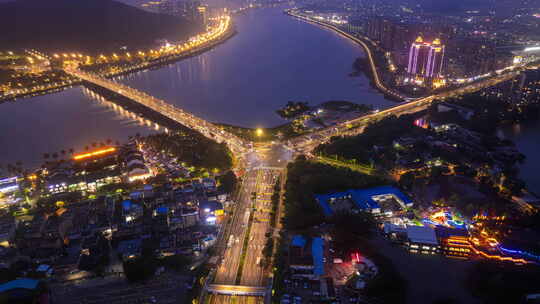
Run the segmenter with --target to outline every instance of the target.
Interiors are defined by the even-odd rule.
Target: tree
[[[347,253],[349,253],[359,248],[359,244],[371,238],[375,227],[375,222],[371,214],[366,212],[353,213],[346,211],[341,211],[332,216],[330,221],[334,226],[332,230],[332,233],[336,248],[340,249]]]
[[[448,298],[444,297],[446,298],[441,298],[434,301],[432,304],[458,304],[457,300],[454,298]]]
[[[351,189],[365,188],[383,185],[388,182],[380,177],[367,175],[353,171],[347,168],[335,167],[321,163],[308,161],[304,158],[298,158],[295,162],[289,164],[287,170],[288,174],[285,189],[285,215],[284,224],[290,229],[301,229],[320,224],[324,221],[324,215],[322,209],[315,199],[315,194],[320,194]]]
[[[218,179],[220,183],[219,190],[220,190],[226,193],[231,193],[234,189],[236,185],[237,181],[237,178],[233,171],[230,170],[224,175],[218,177]]]
[[[410,171],[401,175],[399,180],[399,184],[404,188],[408,190],[412,190],[416,177],[415,178],[415,173],[411,171]]]
[[[172,256],[166,257],[163,260],[163,265],[167,267],[168,268],[178,271],[185,271],[191,262],[191,260],[189,257],[182,255],[177,254]]]
[[[515,178],[508,178],[508,177],[504,179],[503,183],[503,187],[508,190],[510,196],[513,196],[520,195],[522,191],[525,187],[525,182],[519,179]]]

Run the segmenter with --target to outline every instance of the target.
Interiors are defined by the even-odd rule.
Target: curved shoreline
[[[237,34],[235,27],[231,25],[231,28],[222,36],[195,50],[192,50],[184,54],[172,55],[157,59],[149,62],[143,66],[136,66],[116,73],[103,75],[107,78],[112,78],[142,71],[146,71],[153,68],[165,66],[186,59],[197,56],[212,49],[225,42]],[[84,84],[83,80],[79,80],[68,84],[37,91],[4,97],[0,97],[0,104],[4,102],[16,101],[18,99],[28,98],[60,92],[67,89]]]
[[[360,45],[364,50],[367,55],[370,65],[371,69],[371,73],[368,74],[368,77],[371,78],[373,85],[382,93],[386,96],[398,101],[406,101],[407,97],[403,96],[396,92],[385,86],[380,77],[375,62],[372,52],[367,43],[360,39],[340,29],[335,26],[300,15],[295,13],[290,10],[285,10],[285,14],[296,18],[302,21],[313,24],[318,25],[331,30]]]

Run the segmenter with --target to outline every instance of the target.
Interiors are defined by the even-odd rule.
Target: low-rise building
[[[291,269],[293,277],[304,277],[310,279],[318,279],[324,275],[324,240],[320,237],[307,238],[300,235],[294,235],[289,248],[289,268]]]
[[[325,215],[329,216],[340,210],[357,210],[369,212],[376,214],[381,214],[392,215],[392,213],[414,206],[412,200],[396,188],[389,186],[382,186],[368,189],[355,189],[328,194],[316,195],[316,200],[321,206]]]
[[[415,226],[407,225],[406,229],[407,237],[407,241],[405,244],[408,248],[410,252],[414,253],[431,254],[435,254],[439,252],[440,247],[437,239],[436,234],[434,229],[428,226]]]
[[[117,251],[122,256],[123,260],[135,259],[135,258],[139,257],[141,253],[142,239],[138,238],[136,239],[122,241],[119,243]]]
[[[15,232],[17,226],[14,218],[9,216],[10,217],[6,217],[0,218],[0,246],[7,247],[11,247],[9,246],[13,245],[14,240]]]

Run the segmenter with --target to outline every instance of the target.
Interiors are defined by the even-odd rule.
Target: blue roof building
[[[0,285],[0,302],[5,303],[38,303],[49,304],[49,294],[47,290],[40,284],[40,281],[26,278],[22,278],[20,279],[13,280]]]
[[[36,288],[39,282],[40,281],[36,280],[23,278],[22,279],[18,279],[7,282],[3,284],[0,284],[0,293],[8,290],[15,289],[27,289],[32,290]]]
[[[367,189],[353,189],[335,193],[316,195],[316,200],[322,208],[325,215],[329,216],[335,213],[332,207],[337,200],[349,200],[354,203],[354,207],[364,211],[375,213],[381,213],[381,207],[379,203],[380,200],[391,197],[399,204],[401,208],[411,207],[413,204],[412,200],[395,187],[389,186],[383,186]]]
[[[305,237],[301,235],[294,235],[290,243],[289,260],[289,266],[293,272],[294,275],[315,279],[319,278],[324,275],[324,240],[320,237]]]
[[[325,275],[324,274],[324,262],[323,258],[324,254],[323,247],[323,239],[320,237],[314,237],[312,243],[312,253],[314,269],[313,270],[314,275],[319,276]]]
[[[293,236],[291,243],[292,246],[298,247],[302,247],[302,248],[306,245],[307,241],[302,235],[297,235]]]
[[[161,207],[156,208],[156,213],[162,215],[167,215],[168,211],[168,207],[163,206]]]
[[[132,204],[133,203],[129,200],[126,200],[122,202],[122,206],[125,211],[127,211],[131,208]]]

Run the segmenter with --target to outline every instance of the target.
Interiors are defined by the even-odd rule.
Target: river
[[[328,30],[316,27],[283,14],[282,8],[269,8],[251,11],[234,19],[239,33],[224,44],[206,53],[157,70],[128,75],[119,79],[123,83],[153,94],[210,121],[227,123],[249,127],[264,126],[273,126],[285,122],[274,112],[289,100],[300,101],[307,101],[314,104],[330,100],[348,100],[360,103],[372,104],[377,108],[383,108],[394,104],[372,89],[365,77],[350,77],[353,61],[363,53],[359,46]]]
[[[153,128],[143,126],[121,111],[114,108],[89,96],[81,86],[57,93],[19,100],[0,104],[0,164],[5,166],[20,161],[27,167],[39,166],[43,161],[43,153],[56,153],[61,155],[60,151],[72,149],[76,151],[82,151],[86,145],[90,146],[94,142],[104,142],[108,139],[125,141],[129,136],[137,133],[146,134],[153,132]]]
[[[297,20],[283,14],[279,8],[253,10],[235,18],[238,34],[225,43],[206,53],[154,70],[142,72],[118,78],[122,82],[168,101],[208,120],[251,127],[276,125],[283,122],[274,111],[290,100],[303,100],[314,104],[329,100],[348,100],[384,108],[395,103],[385,99],[371,88],[366,77],[350,77],[353,61],[363,53],[358,46],[330,31]],[[155,126],[148,127],[148,122],[134,120],[129,114],[117,109],[111,104],[92,98],[81,86],[58,93],[19,100],[0,105],[0,164],[14,163],[18,161],[29,167],[38,166],[43,160],[43,153],[53,153],[72,148],[79,152],[93,142],[102,142],[108,139],[124,141],[131,135],[155,132]],[[500,134],[515,141],[518,148],[528,157],[520,172],[532,191],[540,193],[540,164],[536,152],[540,150],[540,122],[533,124],[525,124],[502,128]]]
[[[221,122],[250,127],[273,126],[284,122],[274,111],[290,100],[309,101],[312,105],[329,100],[346,100],[374,105],[375,108],[383,108],[394,104],[372,89],[365,77],[350,77],[353,61],[363,53],[360,47],[330,31],[297,20],[283,14],[280,8],[255,9],[234,18],[238,34],[223,44],[206,53],[157,69],[121,77],[119,81],[161,98],[213,122]],[[116,111],[84,93],[83,88],[77,87],[59,93],[18,100],[0,105],[0,142],[1,152],[0,165],[21,161],[28,167],[38,166],[43,160],[43,153],[52,153],[72,148],[79,152],[93,142],[101,142],[107,139],[125,141],[129,135],[137,133],[146,134],[155,130],[141,125],[121,112]]]
[[[499,129],[499,136],[514,141],[519,151],[523,153],[526,157],[526,159],[523,165],[521,165],[520,172],[521,177],[526,181],[527,188],[536,194],[540,194],[540,160],[538,152],[540,151],[540,121],[533,122],[530,122],[506,126]]]

